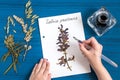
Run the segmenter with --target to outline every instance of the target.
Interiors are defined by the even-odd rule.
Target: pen
[[[101,57],[102,59],[111,65],[117,68],[119,66],[117,64],[107,57],[102,54]],[[83,42],[75,37],[73,37],[74,39],[80,43],[84,43]],[[88,50],[91,48],[88,44],[87,46],[86,46]]]

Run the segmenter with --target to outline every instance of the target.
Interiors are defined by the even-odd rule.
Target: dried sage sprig
[[[59,41],[55,44],[57,44],[59,48],[57,50],[63,53],[64,54],[61,58],[57,59],[59,60],[59,63],[57,64],[65,66],[66,64],[68,68],[71,72],[72,70],[68,62],[69,61],[73,61],[75,58],[75,56],[69,57],[67,56],[68,52],[67,54],[67,49],[71,46],[69,44],[68,31],[67,33],[68,29],[69,28],[63,29],[63,25],[61,23],[61,27],[58,27],[60,33],[57,40]]]

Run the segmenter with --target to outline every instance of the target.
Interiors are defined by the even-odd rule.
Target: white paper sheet
[[[52,74],[52,78],[67,76],[79,74],[88,73],[90,72],[90,67],[88,62],[86,58],[82,55],[80,49],[79,51],[79,46],[77,41],[73,39],[73,36],[77,37],[78,39],[83,40],[85,39],[84,31],[82,21],[81,13],[73,13],[71,14],[62,15],[58,16],[55,16],[43,18],[39,18],[39,26],[41,38],[42,48],[43,53],[43,57],[48,59],[51,65],[50,71]],[[72,71],[70,71],[67,67],[67,66],[64,67],[57,64],[59,62],[58,60],[62,55],[63,57],[63,53],[62,53],[58,51],[57,52],[58,47],[59,46],[55,44],[59,41],[57,39],[60,32],[59,33],[58,26],[59,28],[61,24],[63,25],[63,29],[68,28],[69,30],[68,29],[69,38],[69,42],[70,46],[67,51],[68,55],[69,56],[70,56],[74,55],[75,57],[75,61],[68,62],[71,67]]]

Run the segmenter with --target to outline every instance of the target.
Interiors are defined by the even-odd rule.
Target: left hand
[[[33,70],[29,79],[30,80],[51,80],[51,74],[49,72],[50,67],[50,63],[45,59],[41,59],[39,63],[35,65],[34,69]]]

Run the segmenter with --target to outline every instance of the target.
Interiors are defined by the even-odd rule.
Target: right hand
[[[83,56],[84,54],[87,58],[91,66],[94,70],[98,78],[98,80],[112,80],[112,79],[109,73],[104,66],[101,61],[102,47],[102,45],[98,43],[96,39],[93,37],[87,40],[83,41],[84,42],[80,44],[80,48],[83,53]],[[90,46],[89,50],[86,45],[89,45]]]
[[[99,64],[100,62],[101,64],[101,59],[102,49],[102,45],[97,42],[97,40],[93,37],[87,40],[83,41],[83,43],[80,43],[80,49],[83,53],[84,56],[85,54],[85,56],[88,60],[91,66],[94,66]],[[88,46],[92,47],[88,50],[86,47],[86,45],[90,45]]]

